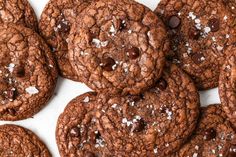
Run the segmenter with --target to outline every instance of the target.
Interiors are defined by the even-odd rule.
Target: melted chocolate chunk
[[[25,71],[24,67],[20,66],[16,67],[15,66],[13,73],[15,76],[20,78],[25,76]]]
[[[168,24],[170,28],[174,29],[178,27],[179,27],[179,26],[181,23],[181,19],[177,16],[173,15],[175,16],[170,17]]]
[[[219,19],[215,18],[213,18],[208,21],[208,25],[211,29],[212,32],[217,32],[220,28],[220,23]]]
[[[208,141],[214,139],[216,137],[217,133],[215,129],[214,128],[210,128],[206,130],[205,129],[204,135],[204,139]]]
[[[168,85],[166,81],[166,79],[165,81],[162,77],[160,80],[159,79],[156,85],[157,88],[161,90],[165,90],[166,89]]]
[[[136,121],[132,126],[132,130],[131,128],[132,132],[137,132],[135,133],[143,131],[145,129],[146,125],[145,121],[142,119],[138,120],[137,119],[137,123]]]
[[[130,59],[133,60],[138,58],[140,53],[139,49],[135,47],[132,47],[132,48],[128,50],[127,54]]]
[[[80,129],[77,127],[73,127],[70,132],[70,135],[73,137],[78,137],[80,134]]]
[[[113,67],[115,65],[116,65],[115,61],[113,61],[115,60],[110,57],[109,57],[107,58],[102,59],[102,61],[100,65],[101,65],[102,69],[109,72],[114,70]]]

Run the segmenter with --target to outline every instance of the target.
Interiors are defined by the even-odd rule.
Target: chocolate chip
[[[129,58],[133,60],[138,58],[140,53],[139,49],[137,47],[133,47],[130,49],[128,49],[127,54]]]
[[[16,114],[16,113],[15,109],[7,109],[7,111],[10,115],[15,116]]]
[[[174,15],[175,16],[170,17],[168,24],[170,28],[174,29],[178,27],[180,25],[181,21],[179,17]]]
[[[70,30],[70,26],[68,20],[67,22],[64,18],[58,22],[56,30],[59,32],[64,33],[68,32]]]
[[[118,19],[114,17],[113,18],[113,24],[116,30],[119,31],[120,31],[126,28],[127,25],[125,20]]]
[[[80,129],[77,127],[73,127],[70,131],[70,135],[73,137],[78,137],[80,134]]]
[[[228,156],[226,157],[236,157],[236,145],[231,145],[229,151]]]
[[[144,130],[146,126],[146,124],[144,120],[142,119],[138,120],[137,119],[137,123],[136,121],[132,126],[131,131],[134,132],[140,132]]]
[[[112,67],[116,65],[116,63],[111,57],[107,57],[107,58],[102,59],[102,61],[100,65],[102,68],[104,70],[109,72],[114,70],[114,67]]]
[[[195,40],[199,39],[201,34],[200,30],[199,30],[194,27],[195,28],[190,28],[188,34],[190,39],[194,39]]]
[[[95,139],[101,139],[101,135],[99,131],[96,131],[95,134]]]
[[[194,53],[194,55],[193,53],[191,57],[194,63],[198,64],[202,63],[205,59],[204,55],[200,53]]]
[[[24,67],[20,66],[16,66],[18,67],[15,67],[13,73],[15,76],[20,78],[25,76],[25,71]]]
[[[120,27],[119,28],[120,31],[126,28],[127,26],[126,21],[123,20],[121,23]]]
[[[208,21],[208,25],[211,29],[212,32],[217,32],[218,31],[220,27],[220,23],[219,19],[215,18],[213,18]]]
[[[15,88],[11,89],[10,89],[4,92],[4,94],[5,98],[9,100],[10,101],[14,101],[16,98],[17,92]]]
[[[156,85],[157,88],[161,90],[165,90],[167,87],[168,86],[166,81],[162,78],[160,79],[159,79]]]
[[[85,155],[85,157],[96,157],[94,153],[90,152],[86,152]]]
[[[161,109],[160,107],[160,112],[161,114],[165,114],[167,109],[166,107],[162,107]]]
[[[214,128],[210,128],[206,130],[205,129],[204,135],[204,139],[208,141],[214,139],[216,137],[216,133],[217,134],[215,129]]]

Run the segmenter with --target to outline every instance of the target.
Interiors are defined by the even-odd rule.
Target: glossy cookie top
[[[38,30],[38,25],[37,18],[33,9],[30,5],[28,1],[29,0],[0,0],[0,15],[1,13],[0,19],[0,23],[10,23],[21,24],[36,31]]]
[[[228,46],[235,42],[236,38],[235,33],[236,32],[235,25],[235,18],[228,8],[224,5],[222,1],[214,0],[190,0],[186,1],[182,0],[162,0],[155,11],[164,21],[168,30],[168,34],[171,41],[171,46],[172,52],[169,58],[176,63],[193,78],[197,86],[200,90],[212,88],[218,86],[218,83],[220,68],[223,64],[226,56],[225,51]]]
[[[235,132],[232,128],[230,123],[227,119],[227,117],[223,111],[221,110],[221,106],[219,105],[211,105],[205,108],[202,108],[201,113],[201,117],[198,126],[193,135],[187,143],[174,155],[172,156],[181,157],[191,156],[196,157],[235,157],[236,155],[236,136]]]
[[[113,0],[109,1],[105,0],[100,0],[100,1],[92,3],[76,20],[71,30],[69,42],[69,58],[72,65],[83,82],[93,89],[97,91],[109,90],[109,92],[116,93],[118,92],[126,94],[126,93],[137,94],[151,86],[160,77],[164,64],[164,53],[167,49],[166,42],[166,32],[163,24],[152,11],[137,2],[128,0]]]
[[[79,78],[72,68],[68,58],[68,36],[73,22],[78,15],[79,17],[79,13],[89,5],[90,1],[88,0],[50,0],[46,6],[41,16],[39,24],[40,33],[45,39],[52,49],[57,61],[60,70],[60,74],[64,77],[77,81],[79,81]]]
[[[164,157],[178,150],[191,134],[195,127],[197,122],[199,110],[199,95],[191,79],[175,65],[170,66],[165,68],[163,76],[152,89],[147,91],[140,96],[111,96],[102,94],[98,95],[99,113],[96,114],[99,126],[99,130],[106,141],[112,141],[112,151],[115,156],[133,157],[144,156],[157,156]]]
[[[0,128],[0,156],[3,157],[28,157],[32,156],[37,157],[51,157],[51,155],[48,149],[44,144],[34,133],[29,130],[19,126],[13,125],[1,125]]]
[[[31,117],[43,107],[47,102],[51,96],[53,92],[56,82],[57,74],[57,70],[50,50],[41,38],[34,32],[32,30],[19,25],[19,26],[11,24],[7,24],[3,25],[0,25],[0,84],[0,120],[18,120],[27,118]]]

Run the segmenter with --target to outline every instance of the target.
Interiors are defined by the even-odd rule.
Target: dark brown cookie
[[[232,13],[236,14],[236,0],[222,0],[224,3],[229,9],[229,11],[230,9]]]
[[[228,48],[230,54],[229,54],[227,59],[221,70],[220,78],[219,83],[219,92],[222,104],[223,109],[226,113],[232,123],[236,128],[236,46],[232,46],[229,50]]]
[[[33,9],[29,3],[28,0],[0,0],[0,23],[10,23],[21,24],[36,31],[38,30],[38,23],[37,18]]]
[[[210,106],[202,109],[201,117],[197,128],[190,140],[174,155],[172,156],[179,157],[188,157],[186,156],[193,157],[235,157],[236,155],[236,135],[235,131],[231,128],[231,125],[227,118],[225,114],[221,109],[221,105],[210,105]]]
[[[53,93],[54,88],[56,84],[57,73],[55,64],[53,59],[51,55],[51,51],[41,38],[33,31],[20,25],[19,26],[11,24],[7,24],[3,25],[0,25],[0,120],[18,120],[27,118],[31,117],[41,109],[47,102],[50,98]]]
[[[13,125],[1,125],[0,128],[0,156],[3,157],[51,157],[51,155],[48,149],[45,145],[34,133],[27,129],[19,126]]]
[[[40,22],[39,23],[39,27],[41,35],[42,35],[53,50],[60,70],[60,74],[64,77],[77,81],[79,81],[79,78],[72,68],[68,58],[68,36],[73,22],[75,17],[80,15],[77,15],[89,4],[90,0],[50,0],[44,10],[41,16]]]
[[[152,157],[156,156],[161,157],[165,157],[169,154],[174,152],[179,149],[186,140],[192,133],[196,126],[199,110],[199,96],[196,88],[190,78],[175,65],[171,65],[170,67],[166,67],[164,70],[163,78],[158,81],[153,89],[151,89],[140,96],[112,96],[102,94],[98,96],[97,102],[99,110],[96,115],[99,126],[99,130],[106,141],[111,141],[112,145],[109,149],[111,148],[114,156],[131,157],[141,157],[145,156]]]
[[[111,152],[108,150],[106,142],[103,138],[103,135],[99,132],[96,124],[95,111],[97,105],[96,100],[96,93],[87,93],[78,97],[71,101],[60,116],[58,120],[56,132],[56,137],[59,150],[61,157],[101,157],[107,157],[112,156]]]
[[[173,53],[171,57],[172,61],[177,64],[193,78],[199,90],[202,90],[212,88],[218,86],[220,67],[222,66],[225,59],[225,48],[235,42],[236,38],[235,19],[233,15],[223,3],[222,1],[216,0],[187,0],[189,1],[181,0],[162,0],[155,11],[164,21],[168,30],[168,34],[171,41],[171,48]]]
[[[82,13],[76,20],[71,30],[69,42],[69,58],[73,67],[76,71],[82,82],[86,83],[88,86],[96,91],[108,90],[113,93],[117,92],[137,94],[151,86],[161,75],[164,64],[164,52],[167,48],[165,44],[166,35],[166,31],[163,24],[150,9],[134,1],[128,0],[100,0],[99,2],[94,2],[82,12]]]

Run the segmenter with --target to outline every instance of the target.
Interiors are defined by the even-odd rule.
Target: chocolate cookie
[[[34,133],[27,129],[19,126],[13,125],[1,125],[0,128],[0,156],[3,157],[51,157],[51,155],[48,149],[44,144]]]
[[[112,151],[114,156],[131,157],[140,157],[145,156],[152,157],[156,156],[161,157],[165,157],[179,149],[181,146],[192,133],[195,128],[199,111],[199,96],[196,88],[190,78],[175,65],[171,65],[170,67],[166,67],[162,78],[156,83],[155,87],[147,91],[140,96],[127,96],[123,97],[119,96],[111,96],[102,94],[98,96],[97,104],[100,111],[96,114],[99,127],[99,131],[102,135],[105,141],[111,141],[113,145],[109,147]]]
[[[236,0],[222,0],[224,3],[229,9],[229,11],[230,9],[232,13],[236,14]]]
[[[20,25],[19,26],[12,24],[7,24],[3,25],[0,25],[0,120],[19,120],[31,117],[41,109],[47,102],[53,93],[54,88],[56,84],[57,73],[55,64],[51,54],[50,50],[41,38],[32,30],[24,27]]]
[[[236,128],[236,46],[232,46],[229,50],[229,53],[231,53],[226,60],[226,61],[221,70],[220,78],[219,83],[219,92],[222,104],[223,109],[226,113],[232,123]]]
[[[60,70],[60,74],[64,77],[77,81],[79,81],[79,78],[72,68],[68,58],[68,36],[73,22],[75,17],[80,15],[77,15],[88,5],[90,1],[88,0],[50,0],[42,13],[39,25],[40,32],[47,42],[52,48],[55,54],[56,59]]]
[[[77,157],[108,157],[112,155],[108,149],[105,141],[102,134],[98,130],[96,123],[95,113],[95,109],[97,105],[95,101],[96,101],[96,93],[87,93],[78,97],[71,101],[60,116],[58,120],[56,132],[56,137],[59,150],[61,157],[66,157],[70,156]]]
[[[217,105],[212,105],[210,106],[202,109],[201,117],[197,128],[190,140],[174,155],[172,156],[179,157],[188,157],[186,156],[193,157],[235,157],[236,155],[236,135],[235,131],[231,128],[230,122],[226,119],[226,117],[225,113],[221,110],[221,106]]]
[[[167,47],[165,43],[166,35],[166,31],[163,24],[150,9],[134,1],[128,0],[101,0],[97,2],[94,2],[82,12],[80,16],[76,20],[71,30],[69,41],[69,58],[72,65],[83,82],[96,91],[108,90],[113,93],[120,92],[125,93],[138,94],[152,85],[161,75],[164,64],[164,51],[166,51]]]
[[[202,90],[212,88],[218,86],[220,67],[222,66],[225,59],[225,48],[235,42],[236,39],[235,18],[222,1],[216,0],[187,0],[189,1],[181,0],[162,0],[155,11],[164,21],[168,30],[168,34],[171,41],[171,47],[173,54],[171,53],[169,57],[173,62],[177,64],[193,78],[199,90]]]
[[[37,18],[33,9],[27,0],[0,0],[0,23],[10,23],[21,24],[25,26],[35,30],[36,32],[38,29],[38,25]]]

